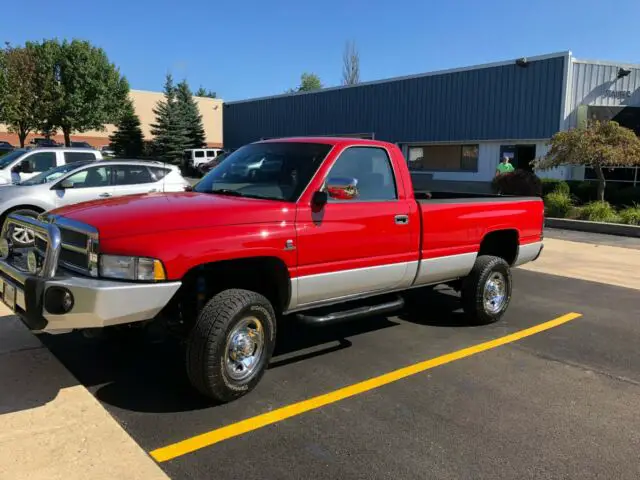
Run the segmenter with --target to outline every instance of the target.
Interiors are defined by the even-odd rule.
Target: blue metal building
[[[225,148],[234,148],[261,139],[287,136],[320,135],[362,136],[393,142],[401,146],[413,171],[429,173],[432,178],[438,180],[487,181],[492,178],[500,157],[507,154],[519,168],[528,168],[529,161],[547,152],[547,142],[554,133],[566,127],[575,116],[580,102],[573,93],[580,80],[572,75],[577,63],[586,63],[574,59],[569,51],[547,55],[423,74],[301,93],[289,94],[225,103],[223,110],[223,138]],[[559,169],[547,175],[563,178],[572,177],[572,170]]]

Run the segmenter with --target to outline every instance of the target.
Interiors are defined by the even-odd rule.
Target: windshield
[[[0,157],[0,169],[3,169],[10,165],[11,163],[21,156],[27,151],[23,149],[19,149],[11,152],[5,155]]]
[[[215,193],[253,198],[261,198],[294,202],[299,197],[332,147],[328,144],[293,142],[268,142],[247,145],[228,155],[216,168],[212,170],[194,187],[194,192]]]
[[[26,186],[44,184],[53,181],[66,173],[79,168],[90,163],[90,161],[83,161],[67,164],[53,168],[38,175],[19,183],[18,185]]]

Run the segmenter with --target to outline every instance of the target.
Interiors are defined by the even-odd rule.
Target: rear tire
[[[512,278],[509,264],[504,259],[494,256],[484,255],[478,257],[471,272],[462,282],[461,299],[464,312],[473,324],[488,324],[498,321],[505,313],[511,300],[512,290]]]
[[[276,331],[276,315],[271,304],[264,296],[248,290],[233,289],[223,291],[212,298],[201,311],[188,339],[186,357],[187,374],[192,385],[202,394],[219,402],[225,403],[238,398],[250,392],[260,381],[270,360],[275,345]]]

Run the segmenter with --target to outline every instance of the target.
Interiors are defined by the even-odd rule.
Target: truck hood
[[[179,192],[124,196],[115,198],[81,203],[53,210],[49,212],[96,227],[101,238],[105,239],[159,233],[177,230],[208,228],[220,226],[259,223],[271,223],[295,220],[295,207],[290,203],[272,200],[253,199],[192,192]]]

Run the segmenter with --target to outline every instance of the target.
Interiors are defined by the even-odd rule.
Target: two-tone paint
[[[189,192],[167,195],[156,194],[126,197],[77,205],[53,212],[59,215],[95,226],[99,231],[101,253],[154,257],[162,260],[169,280],[180,280],[192,269],[202,264],[246,258],[268,257],[277,259],[285,265],[289,274],[291,295],[286,310],[295,311],[344,300],[449,281],[466,276],[471,271],[483,240],[490,232],[513,231],[518,241],[518,254],[513,264],[523,264],[536,258],[542,247],[543,207],[540,198],[513,198],[501,197],[431,200],[416,200],[407,164],[398,147],[390,143],[367,140],[322,137],[286,139],[292,142],[331,143],[332,149],[306,188],[295,202],[253,199]],[[322,188],[334,164],[345,150],[354,146],[378,148],[385,151],[391,163],[396,184],[397,199],[385,201],[330,201],[320,210],[312,204],[312,195]]]

